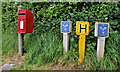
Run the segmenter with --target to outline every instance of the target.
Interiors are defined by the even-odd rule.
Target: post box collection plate
[[[20,21],[20,29],[23,29],[24,28],[23,24],[24,26],[24,21]]]

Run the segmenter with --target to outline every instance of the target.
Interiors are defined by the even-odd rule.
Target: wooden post
[[[104,51],[105,41],[105,37],[98,37],[97,48],[97,59],[99,64],[103,59],[104,57]]]
[[[23,43],[24,39],[24,34],[20,33],[18,33],[18,50],[19,52],[18,53],[20,58],[23,54],[23,47],[24,41]],[[18,11],[24,8],[20,5],[18,8]]]
[[[63,42],[64,52],[67,52],[68,51],[69,43],[69,37],[68,33],[63,33]]]

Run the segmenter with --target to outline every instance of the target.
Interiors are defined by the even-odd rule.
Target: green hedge
[[[25,9],[32,11],[32,12],[34,16],[34,23],[33,21],[34,26],[34,30],[32,34],[39,34],[40,32],[53,31],[59,34],[60,34],[60,22],[63,21],[72,21],[72,28],[71,39],[69,39],[73,42],[77,42],[79,40],[77,40],[78,38],[75,32],[76,30],[76,21],[88,21],[90,24],[90,28],[89,35],[88,35],[86,40],[87,42],[87,44],[94,43],[95,39],[94,34],[94,26],[95,22],[107,22],[110,23],[110,36],[113,32],[114,31],[119,31],[120,27],[120,20],[118,20],[120,17],[120,7],[119,9],[120,4],[116,2],[107,2],[109,3],[99,2],[101,3],[95,2],[88,3],[82,2],[65,2],[61,3],[61,5],[57,2],[58,3],[44,2],[36,3],[32,2],[26,3],[15,3],[5,2],[7,3],[2,3],[2,28],[3,32],[9,30],[11,32],[17,32],[18,19],[17,14],[17,7],[20,5],[22,5],[24,8]],[[106,21],[105,18],[108,17],[108,20]],[[92,40],[94,41],[91,41]]]
[[[86,36],[86,53],[90,53],[96,50],[97,40],[98,39],[94,37],[95,22],[108,22],[110,25],[110,30],[109,37],[110,38],[106,39],[106,47],[105,54],[109,52],[109,48],[111,49],[112,46],[116,48],[118,51],[114,51],[114,53],[119,53],[117,52],[120,51],[120,50],[118,46],[118,42],[116,42],[112,41],[113,39],[118,40],[118,33],[120,30],[120,9],[120,3],[116,2],[78,2],[61,2],[61,6],[59,2],[39,2],[23,2],[17,3],[11,2],[4,2],[6,3],[2,3],[2,28],[3,34],[7,34],[4,32],[8,32],[13,35],[16,35],[17,33],[18,20],[17,9],[18,6],[21,5],[26,9],[32,11],[34,18],[33,25],[34,25],[33,29],[33,33],[25,34],[25,38],[27,38],[29,35],[28,40],[32,39],[30,37],[37,39],[36,35],[41,34],[44,32],[52,31],[55,33],[62,39],[62,35],[60,32],[60,22],[63,21],[72,21],[72,33],[70,33],[70,48],[76,49],[75,50],[77,53],[78,51],[78,38],[79,38],[76,34],[76,21],[87,21],[90,23],[89,26],[89,34],[90,35]],[[119,63],[120,63],[119,55],[117,54],[118,56],[116,57],[119,59],[114,62]],[[3,36],[3,43],[7,41],[5,39]],[[108,17],[108,20],[105,20],[106,17]],[[4,49],[7,46],[3,46]],[[111,43],[111,47],[110,48],[109,46]],[[111,52],[110,56],[112,54]],[[112,42],[110,42],[111,40]],[[27,49],[26,50],[27,52]]]

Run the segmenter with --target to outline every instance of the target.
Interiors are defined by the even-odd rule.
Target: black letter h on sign
[[[85,29],[85,34],[86,32],[87,25],[85,25],[85,28],[81,28],[81,23],[80,26],[80,32],[81,34],[81,29]]]

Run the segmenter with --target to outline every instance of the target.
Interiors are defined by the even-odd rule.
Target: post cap
[[[23,8],[23,6],[21,4],[19,7],[18,5],[18,10],[24,9]]]

